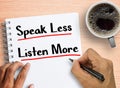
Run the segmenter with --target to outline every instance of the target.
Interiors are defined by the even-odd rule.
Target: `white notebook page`
[[[12,47],[8,47],[9,55],[9,60],[10,62],[15,61],[20,61],[25,64],[25,63],[29,62],[31,65],[30,69],[28,74],[23,88],[27,88],[30,83],[33,83],[35,86],[35,88],[82,88],[76,79],[71,72],[72,63],[69,62],[69,58],[76,59],[77,59],[81,56],[82,52],[81,48],[80,31],[79,14],[75,13],[67,13],[69,14],[64,14],[50,15],[40,16],[26,17],[18,18],[6,19],[6,26],[7,34],[11,35],[7,36],[8,42],[8,46]]]

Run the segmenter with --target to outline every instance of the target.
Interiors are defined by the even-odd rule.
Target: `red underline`
[[[63,55],[59,55],[47,56],[42,57],[32,58],[21,59],[21,61],[25,61],[34,60],[44,59],[49,58],[61,57],[70,56],[82,56],[79,54],[65,54]]]
[[[18,41],[31,39],[38,38],[46,37],[57,36],[70,35],[73,33],[62,33],[60,34],[51,34],[45,35],[37,36],[26,38],[24,38],[18,39]]]

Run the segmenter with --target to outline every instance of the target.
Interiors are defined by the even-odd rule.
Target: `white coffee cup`
[[[109,41],[112,48],[116,46],[114,38],[115,34],[116,35],[120,29],[120,13],[119,9],[116,5],[111,2],[107,1],[102,1],[97,3],[96,3],[89,8],[86,14],[86,24],[89,31],[95,36],[101,38],[107,38]]]

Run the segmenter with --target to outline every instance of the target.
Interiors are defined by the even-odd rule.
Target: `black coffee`
[[[109,31],[113,29],[115,25],[115,22],[114,21],[110,19],[98,18],[96,21],[96,25],[102,30],[104,30]]]
[[[103,4],[100,4],[96,6],[90,11],[89,16],[89,21],[88,19],[90,27],[95,31],[95,32],[101,34],[99,33],[103,34],[114,31],[114,29],[116,29],[118,27],[120,18],[119,17],[119,13],[112,5],[105,3],[101,3]]]

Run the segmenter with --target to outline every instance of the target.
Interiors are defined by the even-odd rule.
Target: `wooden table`
[[[115,77],[117,88],[120,88],[120,52],[119,54],[120,46],[120,32],[115,36],[115,40],[116,40],[117,47],[112,49],[113,48],[110,48],[109,44],[107,39],[103,39],[97,38],[90,33],[87,29],[86,25],[85,24],[85,16],[86,12],[90,5],[91,5],[96,2],[100,1],[102,0],[0,0],[0,23],[5,21],[4,20],[7,18],[19,17],[28,16],[44,15],[51,14],[67,13],[74,12],[78,12],[80,15],[80,28],[81,34],[82,48],[83,54],[88,48],[92,48],[94,49],[104,57],[109,59],[113,61],[114,65],[114,69]],[[2,32],[0,29],[0,64],[1,66],[4,62],[3,53],[3,44],[2,40],[3,40],[2,36]],[[109,0],[111,1],[120,7],[120,3],[119,0]]]

